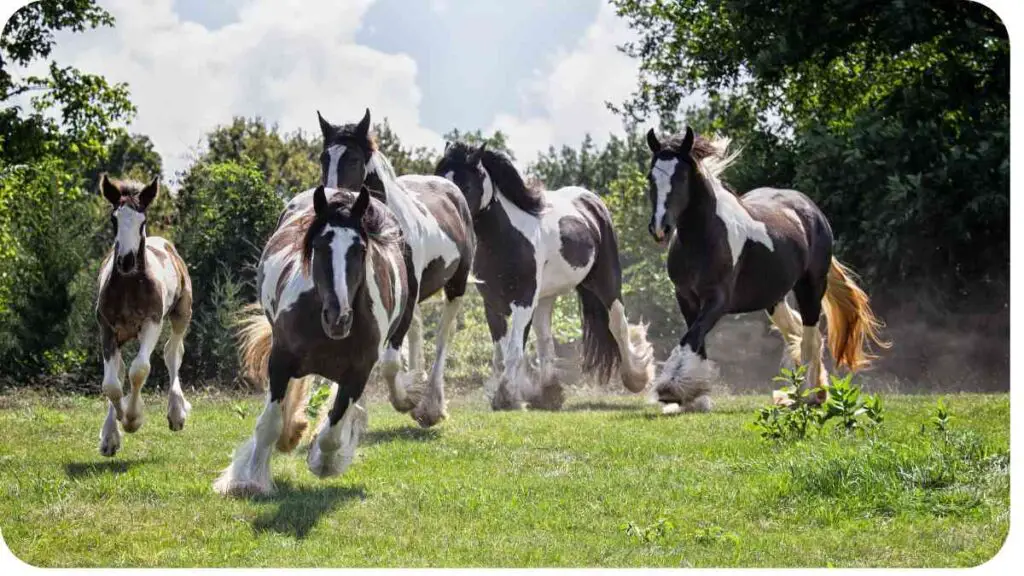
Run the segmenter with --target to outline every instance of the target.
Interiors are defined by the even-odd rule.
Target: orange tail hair
[[[880,339],[879,330],[885,326],[874,314],[869,305],[869,296],[856,284],[856,275],[833,256],[827,279],[827,288],[823,304],[828,326],[828,340],[832,355],[836,366],[844,366],[853,372],[865,367],[876,357],[869,353],[865,346],[869,340],[882,349],[891,348],[891,342]]]

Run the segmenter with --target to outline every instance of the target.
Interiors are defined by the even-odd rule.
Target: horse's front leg
[[[511,305],[511,313],[502,319],[505,330],[498,340],[502,358],[502,369],[492,401],[492,408],[496,410],[521,409],[529,399],[536,394],[535,386],[530,380],[524,356],[524,344],[528,328],[534,312],[534,304],[527,306]]]
[[[462,297],[458,296],[447,301],[440,322],[436,339],[436,355],[424,395],[412,413],[412,417],[423,427],[430,427],[447,417],[445,403],[443,378],[449,342],[452,335],[452,330],[461,306]]]
[[[126,432],[132,433],[138,430],[144,422],[143,405],[141,397],[141,390],[147,379],[151,368],[150,359],[159,338],[162,322],[145,321],[138,336],[139,344],[139,351],[132,363],[128,374],[132,389],[131,394],[126,404],[123,425]]]
[[[167,416],[169,428],[173,431],[179,431],[183,429],[186,418],[191,409],[191,405],[185,398],[180,384],[179,371],[184,351],[185,328],[172,321],[172,328],[171,333],[164,347],[163,356],[168,373],[170,384],[169,391]]]
[[[665,404],[664,412],[693,411],[709,412],[712,406],[709,395],[712,382],[717,372],[713,364],[707,358],[705,343],[707,335],[725,313],[729,296],[724,289],[717,289],[712,291],[704,298],[693,322],[689,324],[687,331],[662,367],[661,372],[655,380],[654,391],[659,401]]]
[[[551,325],[553,310],[557,297],[548,297],[539,300],[534,312],[532,326],[537,339],[536,345],[540,375],[539,392],[530,402],[531,406],[542,409],[553,410],[559,410],[564,402],[564,394],[557,372],[557,359]]]
[[[113,331],[101,323],[101,334],[104,365],[104,376],[102,386],[102,392],[108,400],[108,407],[107,416],[101,429],[99,450],[102,456],[113,457],[121,446],[122,435],[117,422],[123,419],[124,415],[122,405],[123,390],[121,380],[121,371],[123,367],[120,351]]]
[[[411,285],[406,302],[406,307],[393,334],[388,341],[380,360],[380,373],[387,383],[390,402],[395,410],[403,413],[408,412],[416,407],[420,399],[420,392],[414,387],[415,381],[410,361],[410,370],[402,372],[401,348],[418,314],[418,292],[415,285]],[[414,345],[409,341],[410,348]]]
[[[214,488],[219,494],[238,496],[263,495],[271,493],[274,488],[271,473],[270,459],[275,445],[284,429],[284,417],[282,405],[293,375],[290,358],[274,350],[271,354],[268,365],[269,389],[264,410],[257,421],[253,435],[236,449],[232,462],[214,483]]]
[[[340,381],[332,386],[332,407],[320,424],[307,456],[307,465],[312,473],[322,478],[342,474],[351,464],[362,433],[366,428],[368,416],[362,401],[363,393],[373,367],[371,366],[355,367],[347,372]]]

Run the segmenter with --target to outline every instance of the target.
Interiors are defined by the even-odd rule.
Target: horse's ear
[[[486,149],[487,143],[484,141],[478,149],[471,153],[467,159],[469,164],[474,166],[478,164],[482,159],[484,153]]]
[[[159,193],[159,176],[157,176],[142,190],[139,196],[139,204],[142,210],[146,210]]]
[[[688,154],[692,149],[694,141],[695,136],[692,128],[687,125],[685,137],[679,149],[679,155]]]
[[[661,151],[662,147],[653,128],[648,130],[646,137],[648,146],[652,153],[656,154]]]
[[[317,109],[317,114],[320,128],[322,133],[323,138],[326,142],[331,135],[333,134],[334,130],[333,126],[325,119]]]
[[[315,189],[313,197],[314,211],[317,216],[321,215],[326,211],[327,205],[327,201],[324,186],[320,185]]]
[[[443,154],[447,154],[452,144],[451,141],[447,141],[446,139],[446,141]]]
[[[99,186],[102,194],[108,201],[111,204],[116,207],[120,205],[121,193],[120,189],[112,182],[106,173],[101,173],[100,178]]]
[[[364,116],[357,126],[355,131],[357,136],[361,138],[366,138],[369,132],[371,117],[369,108],[367,108],[365,112]]]
[[[351,217],[361,220],[365,214],[370,204],[370,191],[366,184],[362,185],[358,196],[350,211]]]

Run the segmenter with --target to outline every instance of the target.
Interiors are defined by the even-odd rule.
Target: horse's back
[[[740,201],[754,219],[764,223],[769,234],[775,238],[802,237],[809,244],[827,243],[830,251],[832,240],[832,232],[826,217],[817,205],[807,195],[795,190],[763,187],[749,191],[740,197]]]

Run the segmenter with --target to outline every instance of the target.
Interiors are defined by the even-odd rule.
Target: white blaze
[[[659,159],[655,163],[652,169],[656,192],[655,211],[655,223],[656,231],[660,231],[663,226],[667,208],[667,200],[672,188],[671,179],[675,171],[679,161],[678,159]]]
[[[127,206],[120,206],[116,212],[116,217],[118,225],[117,238],[116,236],[117,255],[122,256],[132,252],[136,252],[139,248],[141,237],[141,229],[145,219],[145,215]]]
[[[348,298],[348,290],[346,274],[346,256],[350,248],[357,240],[357,233],[353,230],[345,228],[330,228],[326,230],[332,230],[334,234],[331,243],[334,290],[340,307],[340,313],[344,314],[349,312],[351,308]]]
[[[481,163],[479,165],[479,169],[483,173],[482,190],[482,194],[480,207],[482,208],[488,206],[494,197],[495,189],[488,172]]]
[[[341,157],[346,152],[346,146],[342,145],[333,145],[328,148],[328,152],[329,158],[325,184],[326,187],[334,188],[338,188],[338,163]]]

